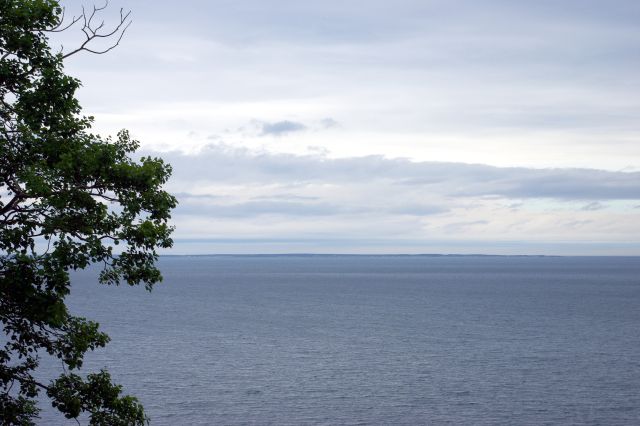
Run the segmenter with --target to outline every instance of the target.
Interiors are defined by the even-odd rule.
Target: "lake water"
[[[263,424],[294,425],[315,424],[470,424],[547,424],[640,425],[640,258],[357,256],[206,256],[198,257],[162,257],[160,264],[166,280],[149,293],[140,288],[97,286],[94,270],[76,274],[70,304],[74,313],[98,320],[113,339],[108,347],[89,356],[84,370],[108,367],[117,382],[141,399],[154,425]],[[68,424],[45,407],[41,424]]]

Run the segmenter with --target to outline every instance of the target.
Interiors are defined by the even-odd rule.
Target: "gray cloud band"
[[[640,172],[621,172],[590,169],[557,169],[503,168],[477,164],[426,162],[413,162],[406,159],[393,159],[377,156],[332,159],[322,156],[261,153],[254,153],[246,149],[238,149],[223,145],[212,145],[193,155],[176,152],[145,154],[160,155],[173,165],[175,180],[180,181],[194,181],[231,184],[272,183],[322,183],[345,184],[383,182],[387,185],[397,185],[399,191],[411,191],[412,187],[427,188],[435,194],[452,197],[491,196],[510,198],[547,198],[565,200],[640,200]]]

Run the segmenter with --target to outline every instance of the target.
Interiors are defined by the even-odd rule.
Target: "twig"
[[[128,28],[132,22],[130,18],[131,10],[125,13],[123,8],[120,9],[120,20],[113,30],[101,33],[105,24],[104,20],[97,25],[93,23],[94,18],[102,11],[107,8],[110,1],[106,0],[104,5],[100,7],[93,6],[92,10],[89,15],[83,6],[82,13],[76,20],[74,16],[74,23],[82,19],[83,23],[81,30],[85,36],[85,39],[79,47],[65,54],[61,54],[61,58],[64,59],[81,51],[86,51],[95,54],[103,54],[108,52],[118,46]],[[88,47],[91,42],[96,39],[113,37],[116,33],[120,32],[116,42],[106,49],[99,50]]]

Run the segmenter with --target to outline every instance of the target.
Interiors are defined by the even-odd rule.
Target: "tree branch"
[[[120,20],[113,30],[105,32],[101,32],[105,24],[104,20],[96,26],[93,21],[97,14],[107,8],[109,2],[106,0],[104,6],[98,7],[94,6],[90,14],[83,8],[81,14],[74,23],[82,19],[83,23],[81,30],[85,36],[85,40],[79,47],[65,54],[61,54],[62,60],[77,53],[83,51],[95,54],[103,54],[108,52],[118,46],[128,28],[132,22],[129,18],[132,11],[124,12],[123,8],[120,9]],[[112,37],[119,32],[120,33],[116,41],[110,47],[100,50],[88,47],[90,43],[97,39]]]
[[[66,8],[62,8],[62,14],[59,23],[53,27],[48,29],[44,30],[44,32],[49,32],[53,33],[62,32],[70,28],[82,18],[82,15],[78,16],[79,17],[73,16],[71,21],[69,24],[65,25],[64,24]]]
[[[20,194],[16,194],[4,207],[0,208],[0,215],[4,215],[10,211],[13,210],[16,205],[21,201],[26,198],[25,196]]]

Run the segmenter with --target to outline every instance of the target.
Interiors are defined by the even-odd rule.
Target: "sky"
[[[450,253],[582,255],[640,255],[640,3],[635,0],[520,1],[516,0],[352,0],[312,2],[274,0],[112,1],[103,17],[106,26],[117,21],[119,7],[131,10],[132,23],[118,47],[105,55],[78,54],[67,59],[66,70],[84,83],[78,95],[86,114],[95,116],[95,131],[106,136],[126,127],[142,144],[142,154],[162,157],[175,168],[167,189],[180,200],[171,223],[175,226],[173,254],[246,253]],[[72,28],[51,41],[67,50],[83,40],[79,28]],[[66,1],[68,16],[78,13],[79,1]]]

